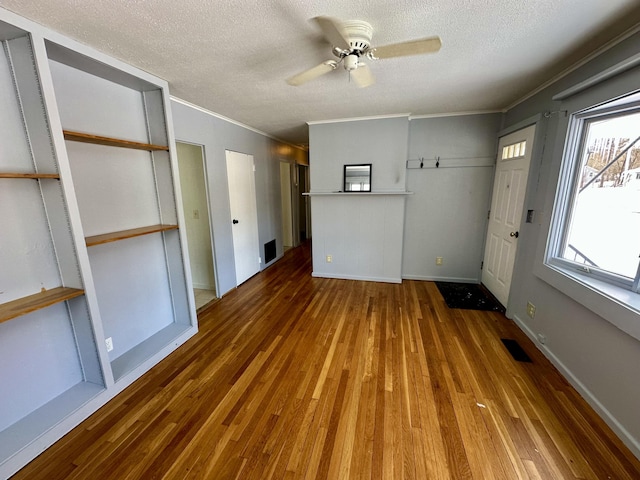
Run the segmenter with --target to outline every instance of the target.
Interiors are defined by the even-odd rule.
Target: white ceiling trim
[[[409,120],[423,119],[436,118],[450,117],[463,116],[478,115],[500,113],[504,113],[504,110],[480,110],[476,111],[455,112],[447,113],[426,114],[418,115],[410,115]]]
[[[627,71],[640,65],[640,52],[619,63],[581,82],[566,89],[552,97],[553,101],[563,100],[579,93],[589,88]]]
[[[287,141],[273,136],[267,133],[235,120],[189,102],[174,96],[170,94],[170,100],[196,110],[224,121],[235,125],[271,139],[290,146],[306,153],[306,149],[298,145],[296,145]]]
[[[405,117],[410,118],[412,114],[408,113],[403,113],[401,114],[393,114],[372,116],[356,117],[348,118],[334,119],[311,121],[306,122],[309,125],[324,124],[335,123],[341,123],[358,121],[375,120],[396,118]]]

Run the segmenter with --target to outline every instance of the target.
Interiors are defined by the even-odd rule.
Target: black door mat
[[[502,342],[511,355],[515,361],[532,363],[532,361],[525,351],[522,348],[516,340],[510,339],[501,339]]]
[[[446,303],[449,308],[496,311],[504,313],[505,309],[483,286],[477,284],[446,282],[435,282]]]

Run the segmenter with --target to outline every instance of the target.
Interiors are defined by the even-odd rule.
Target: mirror
[[[344,192],[371,192],[371,176],[372,164],[359,164],[357,165],[344,165]]]

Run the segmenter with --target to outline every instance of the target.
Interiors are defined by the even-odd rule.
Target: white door
[[[504,306],[507,306],[512,277],[522,215],[528,174],[535,131],[535,125],[526,128],[500,138],[487,236],[482,273],[482,282]]]
[[[257,210],[255,189],[254,162],[253,156],[231,151],[226,151],[226,157],[233,241],[237,285],[239,285],[258,272],[260,268]]]

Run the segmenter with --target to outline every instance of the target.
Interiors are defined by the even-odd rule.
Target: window
[[[520,157],[524,157],[526,150],[526,141],[522,141],[517,143],[504,146],[503,148],[502,155],[501,159],[505,160]]]
[[[555,221],[551,237],[549,263],[637,292],[640,280],[640,94],[636,94],[575,113],[570,119],[568,136],[564,154],[563,179],[556,202]]]

